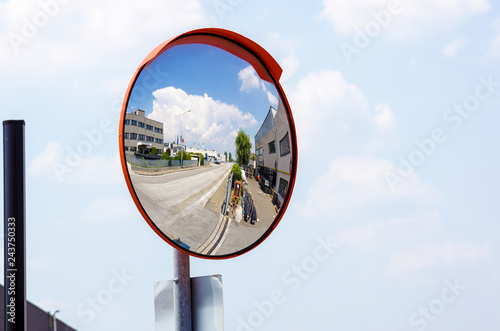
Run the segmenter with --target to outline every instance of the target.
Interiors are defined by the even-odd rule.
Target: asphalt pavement
[[[218,222],[220,214],[203,207],[223,182],[230,170],[231,164],[224,164],[171,173],[159,176],[150,176],[138,175],[130,172],[133,185],[139,200],[149,217],[158,228],[171,239],[179,239],[193,250],[199,248],[210,236]]]

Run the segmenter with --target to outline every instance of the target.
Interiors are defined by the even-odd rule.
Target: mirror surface
[[[286,104],[262,63],[246,50],[228,51],[208,44],[196,43],[180,43],[165,50],[142,68],[128,96],[125,115],[122,120],[124,156],[129,178],[137,199],[153,226],[170,242],[193,254],[207,257],[228,256],[247,250],[262,241],[275,226],[282,214],[280,210],[290,195],[288,191],[292,173],[295,134]]]

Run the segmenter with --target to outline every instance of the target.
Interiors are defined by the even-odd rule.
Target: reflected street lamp
[[[179,115],[180,129],[181,145],[182,143],[182,131],[181,116],[187,113],[191,112],[191,109],[188,110]],[[181,149],[181,168],[183,168],[183,159],[182,146]]]

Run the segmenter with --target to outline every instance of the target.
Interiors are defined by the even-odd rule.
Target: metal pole
[[[189,255],[178,249],[174,249],[174,285],[174,308],[176,324],[176,331],[192,331],[191,302],[191,289],[190,266]]]
[[[51,318],[52,326],[51,331],[57,331],[57,321],[56,314],[61,310],[57,310],[55,311],[51,314],[49,314]]]
[[[5,331],[27,331],[26,286],[25,259],[26,261],[25,246],[25,152],[24,136],[25,122],[21,120],[3,121],[4,135],[3,139],[4,159],[4,283],[5,289],[4,294],[5,306],[4,315]]]
[[[181,168],[183,168],[183,157],[182,140],[182,127],[181,116],[189,112],[191,112],[191,109],[190,109],[179,115],[180,127],[180,136],[181,142],[180,140],[181,156]]]

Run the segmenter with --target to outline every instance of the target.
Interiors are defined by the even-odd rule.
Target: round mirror
[[[216,259],[233,257],[245,253],[263,241],[276,226],[284,214],[294,185],[297,162],[297,144],[293,118],[285,95],[279,83],[281,68],[267,52],[252,41],[233,32],[219,29],[202,29],[185,33],[158,46],[140,65],[129,86],[122,108],[120,128],[120,153],[122,166],[129,190],[137,206],[147,222],[165,241],[193,256]]]

